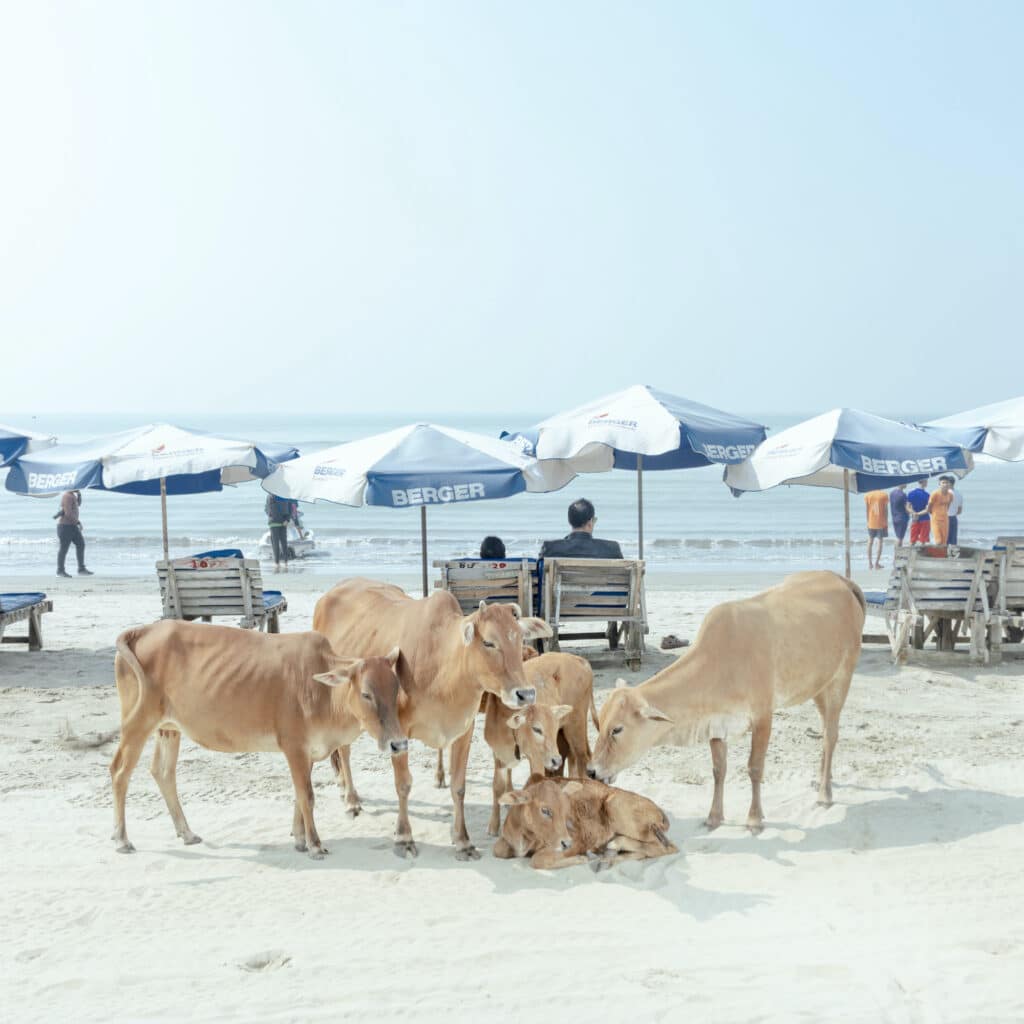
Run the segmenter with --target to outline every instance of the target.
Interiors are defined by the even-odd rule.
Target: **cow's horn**
[[[486,599],[481,599],[479,606],[479,611],[485,611],[487,604]]]

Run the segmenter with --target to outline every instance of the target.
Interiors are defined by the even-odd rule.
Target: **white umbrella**
[[[358,507],[365,504],[397,508],[419,507],[421,523],[423,596],[428,594],[426,528],[426,506],[503,498],[523,491],[544,492],[563,488],[576,474],[562,462],[538,462],[502,440],[441,426],[419,423],[320,451],[282,464],[262,482],[265,490],[280,497],[309,502],[325,501]]]
[[[971,452],[980,453],[1008,461],[1024,461],[1024,395],[957,414],[929,421],[921,425],[923,429],[955,441]]]
[[[785,483],[843,489],[846,554],[846,576],[850,576],[849,492],[861,493],[946,472],[962,477],[974,466],[969,454],[958,444],[910,425],[853,409],[835,409],[772,435],[747,459],[726,469],[724,479],[735,495],[748,491],[762,491]]]
[[[56,443],[56,437],[5,425],[0,423],[0,467],[6,466],[16,458],[27,452],[37,451],[52,446]]]

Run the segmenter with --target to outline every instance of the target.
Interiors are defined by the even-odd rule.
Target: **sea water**
[[[843,492],[825,488],[785,487],[735,498],[723,483],[721,466],[643,474],[644,552],[650,572],[783,572],[806,568],[843,568]],[[543,540],[567,534],[566,506],[577,497],[590,498],[598,511],[597,536],[618,540],[627,558],[637,554],[637,477],[630,471],[580,475],[559,493],[518,495],[508,499],[428,507],[428,555],[431,560],[478,554],[480,539],[491,533],[503,538],[509,555],[536,554]],[[416,572],[420,563],[420,517],[418,509],[358,508],[323,503],[302,505],[304,525],[316,532],[316,556],[303,560],[304,569],[333,576]],[[401,414],[371,416],[321,415],[154,415],[152,419],[239,437],[290,442],[307,452],[414,422],[436,422],[496,437],[504,429],[522,429],[543,417],[534,412],[497,415]],[[81,509],[89,568],[102,575],[149,574],[162,554],[159,498],[85,490]],[[167,499],[171,557],[230,545],[254,557],[267,527],[264,506],[266,494],[257,482],[208,494]],[[966,501],[959,532],[961,545],[990,545],[998,534],[1024,534],[1024,465],[979,461],[973,473],[957,485]],[[56,498],[27,498],[0,488],[0,576],[56,571]],[[19,424],[72,442],[143,424],[141,415],[22,416]],[[851,495],[851,521],[855,560],[862,561],[866,527],[863,496]],[[805,416],[768,415],[752,417],[779,431]]]

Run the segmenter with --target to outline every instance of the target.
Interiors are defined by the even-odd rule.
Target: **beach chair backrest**
[[[1024,611],[1024,536],[999,537],[994,548],[999,561],[998,609],[1002,613],[1018,614]]]
[[[157,562],[164,618],[188,619],[218,616],[240,617],[247,628],[257,624],[264,616],[262,577],[258,560],[233,557],[218,557],[214,553]]]
[[[967,616],[977,614],[989,615],[994,595],[998,568],[996,552],[966,547],[925,545],[898,549],[893,573],[890,582],[889,599],[922,614],[941,613]]]
[[[565,621],[570,620],[641,621],[643,614],[642,586],[643,574],[643,561],[628,559],[578,559],[555,558],[544,560],[545,617],[550,621]]]
[[[496,560],[466,558],[457,560],[433,561],[433,567],[440,569],[440,578],[434,581],[435,588],[449,591],[457,600],[463,613],[467,615],[477,610],[482,599],[492,603],[517,603],[524,616],[533,615],[539,606],[539,585],[538,562],[533,558],[508,558]]]

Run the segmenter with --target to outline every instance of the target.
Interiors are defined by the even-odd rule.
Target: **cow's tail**
[[[866,614],[866,601],[862,590],[858,584],[852,580],[845,577],[840,577],[849,588],[859,603],[864,614]]]
[[[150,688],[150,682],[144,668],[136,656],[133,646],[142,630],[132,629],[121,633],[116,641],[115,674],[122,706],[122,718],[126,717],[142,700],[144,692]],[[118,671],[117,659],[121,659],[125,666],[131,670],[137,682],[137,689],[134,694],[135,700],[130,700],[131,695],[122,686],[123,675]]]

